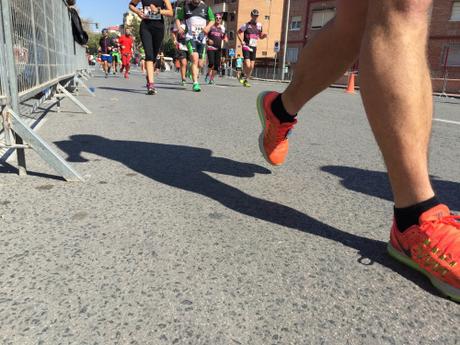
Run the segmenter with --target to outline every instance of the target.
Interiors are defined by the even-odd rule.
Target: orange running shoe
[[[272,101],[280,94],[276,92],[262,92],[257,99],[257,105],[259,117],[262,125],[262,131],[259,138],[259,147],[266,160],[273,165],[282,165],[284,162],[288,152],[289,144],[287,137],[294,126],[297,122],[297,120],[291,123],[281,123],[271,110]]]
[[[388,251],[390,255],[405,264],[419,271],[427,276],[435,287],[445,295],[455,301],[460,302],[460,216],[452,216],[447,206],[443,205],[439,205],[422,214],[419,219],[419,225],[415,225],[401,233],[394,222],[391,232],[390,239],[388,246]]]

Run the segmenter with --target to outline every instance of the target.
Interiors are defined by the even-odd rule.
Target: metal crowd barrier
[[[71,83],[73,87],[84,86],[91,93],[82,80],[89,78],[88,65],[85,48],[74,42],[72,33],[71,18],[66,0],[0,0],[0,107],[3,121],[0,121],[0,147],[9,151],[16,150],[20,175],[26,174],[26,169],[24,149],[32,148],[66,180],[83,180],[80,176],[67,162],[57,155],[49,145],[32,130],[25,120],[21,111],[23,103],[35,99],[35,106],[53,98],[58,105],[63,97],[68,97],[87,113],[92,113],[67,90]]]

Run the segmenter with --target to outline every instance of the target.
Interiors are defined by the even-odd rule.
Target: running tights
[[[146,57],[146,61],[156,61],[156,57],[161,47],[164,35],[164,26],[159,24],[154,21],[149,21],[143,20],[140,26],[140,33],[142,42],[145,52]]]

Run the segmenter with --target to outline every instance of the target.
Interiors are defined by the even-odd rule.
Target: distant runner
[[[179,64],[181,79],[181,85],[185,87],[186,79],[187,66],[188,54],[188,49],[186,45],[185,33],[179,34],[177,27],[175,26],[172,31],[173,37],[174,42],[176,47],[176,54],[175,58],[179,61],[180,66]],[[181,24],[181,29],[185,32],[186,27],[185,24]]]
[[[120,48],[119,40],[118,38],[114,38],[112,42],[112,53],[111,51],[112,59],[112,65],[113,75],[117,75],[116,74],[118,71],[118,66],[121,65],[121,61]]]
[[[184,34],[184,30],[181,27],[181,21],[185,21],[187,29],[186,36],[187,45],[191,56],[192,64],[193,91],[200,92],[201,88],[198,79],[199,69],[203,68],[203,62],[205,57],[206,47],[206,36],[215,22],[215,18],[211,8],[202,1],[198,0],[192,0],[189,2],[185,3],[183,7],[178,9],[176,16],[176,26],[178,29],[179,34]]]
[[[101,56],[102,66],[105,73],[105,78],[107,78],[110,71],[110,67],[112,63],[112,57],[111,53],[112,47],[112,42],[108,35],[108,30],[103,28],[102,32],[102,36],[99,42],[99,47],[98,51],[100,52]]]
[[[142,74],[144,74],[146,73],[145,58],[145,51],[143,47],[142,46],[138,48],[139,53],[140,65]]]
[[[214,84],[214,79],[220,69],[221,63],[223,43],[228,41],[225,29],[222,25],[222,14],[216,14],[215,16],[216,22],[211,28],[208,35],[208,47],[207,51],[208,55],[208,68],[209,70],[206,78],[209,84]]]
[[[238,38],[242,45],[243,54],[244,60],[244,79],[242,80],[243,86],[250,87],[248,80],[251,76],[254,68],[257,52],[257,48],[258,40],[266,38],[267,36],[263,31],[262,24],[257,22],[259,15],[259,11],[255,8],[251,13],[251,21],[243,25],[238,31]]]
[[[236,75],[237,79],[243,82],[242,78],[243,60],[243,59],[240,54],[237,55],[236,64]]]
[[[124,70],[124,76],[127,80],[129,78],[130,66],[131,60],[133,56],[133,38],[131,35],[131,31],[128,27],[125,30],[125,35],[121,36],[119,40],[122,58],[122,67]]]

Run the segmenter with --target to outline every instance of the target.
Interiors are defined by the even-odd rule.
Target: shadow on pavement
[[[352,167],[336,166],[324,166],[320,170],[334,175],[342,179],[341,184],[346,188],[353,191],[391,201],[393,200],[393,198],[388,179],[387,174],[383,172],[366,170]],[[453,210],[460,211],[460,183],[448,181],[440,180],[432,176],[431,178],[433,187],[441,201],[447,205]]]
[[[222,83],[218,80],[217,82],[216,80],[215,86],[220,87],[229,87],[240,88],[244,87],[242,85],[238,83],[239,84],[226,84]]]
[[[107,87],[97,87],[97,89],[108,90],[113,91],[124,92],[142,94],[146,94],[146,89],[144,92],[144,90],[125,88]]]
[[[254,164],[244,163],[221,157],[214,157],[211,150],[194,147],[144,142],[111,140],[103,137],[92,135],[74,135],[68,140],[54,143],[68,155],[68,160],[72,162],[88,162],[80,153],[87,152],[119,162],[131,169],[149,178],[172,187],[199,194],[211,199],[236,212],[261,220],[335,241],[358,251],[360,257],[356,261],[366,265],[371,265],[376,262],[404,276],[431,293],[438,295],[435,291],[421,275],[392,260],[386,253],[386,242],[367,238],[340,230],[315,219],[299,211],[284,205],[252,196],[236,188],[226,184],[210,176],[206,172],[215,173],[244,178],[250,178],[258,174],[271,174],[270,170]]]
[[[121,92],[134,93],[146,95],[147,91],[136,89],[125,88],[107,87],[99,87],[96,89],[108,90]],[[184,87],[180,86],[165,86],[160,83],[154,85],[158,89],[171,89],[183,91],[187,91],[189,90]]]
[[[18,169],[12,165],[3,161],[0,161],[0,174],[13,174],[17,175],[18,173]],[[59,176],[42,173],[28,170],[27,172],[27,176],[32,176],[37,177],[54,180],[61,181],[65,181],[65,179]],[[17,176],[19,177],[17,178],[23,178],[21,177]]]

